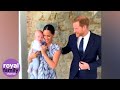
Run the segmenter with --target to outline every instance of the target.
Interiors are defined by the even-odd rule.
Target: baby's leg
[[[30,74],[29,78],[31,79],[35,79],[34,75],[31,73]]]
[[[31,73],[33,65],[32,66],[32,62],[31,62],[28,67],[28,68],[27,72],[30,73]]]
[[[36,80],[38,77],[38,71],[39,63],[39,59],[38,58],[34,58],[33,61],[33,71],[32,71],[35,78]]]

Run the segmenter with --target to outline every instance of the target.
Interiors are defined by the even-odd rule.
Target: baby
[[[35,38],[31,45],[31,48],[28,55],[30,55],[32,52],[37,53],[35,52],[39,53],[41,50],[41,45],[44,44],[45,44],[43,37],[43,35],[42,31],[38,30],[36,30],[35,33]],[[38,75],[39,59],[39,54],[37,57],[32,60],[33,61],[29,63],[28,71],[26,72],[31,73],[33,74],[33,77],[30,79],[37,79]]]

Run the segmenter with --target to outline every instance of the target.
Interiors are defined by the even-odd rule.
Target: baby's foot
[[[30,73],[31,73],[31,69],[28,69],[27,72]]]

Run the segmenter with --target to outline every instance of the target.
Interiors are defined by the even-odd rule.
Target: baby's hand
[[[40,53],[41,55],[41,51],[37,51],[36,53],[37,57]]]

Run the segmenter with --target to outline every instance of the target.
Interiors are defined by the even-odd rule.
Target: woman
[[[42,45],[41,54],[43,55],[40,55],[40,63],[38,71],[38,79],[56,79],[57,77],[55,69],[57,65],[61,52],[60,47],[56,44],[52,43],[54,34],[55,34],[55,30],[53,26],[49,24],[48,24],[44,27],[43,32],[44,37],[46,44],[44,45]],[[28,60],[30,61],[38,55],[37,53],[31,53]],[[32,77],[32,74],[29,76]]]

